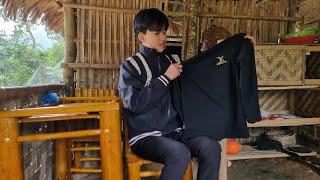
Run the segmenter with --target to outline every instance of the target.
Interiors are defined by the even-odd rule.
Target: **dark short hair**
[[[158,9],[154,8],[149,8],[151,9],[144,9],[138,12],[134,19],[134,31],[136,35],[141,32],[146,33],[147,30],[152,31],[160,31],[164,28],[166,30],[168,29],[169,23],[167,16],[162,12]]]

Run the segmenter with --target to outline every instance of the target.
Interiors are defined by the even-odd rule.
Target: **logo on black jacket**
[[[219,66],[228,62],[229,61],[225,60],[224,56],[219,56],[221,57],[215,57],[219,60],[218,61],[216,65]]]

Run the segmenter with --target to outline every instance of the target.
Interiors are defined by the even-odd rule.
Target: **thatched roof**
[[[52,30],[59,33],[63,33],[63,17],[64,19],[63,12],[63,0],[1,0],[5,10],[6,14],[11,18],[15,19],[19,11],[25,21],[28,17],[34,22],[39,20],[45,25]],[[319,13],[320,11],[320,5],[319,0],[297,0],[298,6],[299,8],[298,15],[303,18],[304,24],[307,24],[319,21],[320,17]],[[178,25],[177,27],[171,27],[174,29],[178,29]]]
[[[25,20],[29,18],[34,22],[38,21],[40,20],[42,24],[46,25],[48,28],[56,32],[64,34],[63,33],[63,17],[64,19],[63,13],[63,9],[62,0],[2,0],[2,4],[4,7],[5,12],[7,16],[13,19],[16,19],[18,15],[18,12],[22,12],[21,13],[23,20]]]

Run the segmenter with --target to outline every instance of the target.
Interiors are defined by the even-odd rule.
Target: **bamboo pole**
[[[18,122],[16,118],[0,118],[0,140],[1,138],[0,145],[0,177],[10,180],[22,180],[23,178],[23,172],[21,164],[21,152],[20,145],[17,139],[18,139],[19,133],[19,127]]]
[[[120,130],[120,110],[114,111],[102,112],[100,117],[100,127],[101,131],[100,136],[101,160],[102,178],[104,180],[110,179],[119,180],[123,180],[122,168],[123,170],[122,163],[121,137]]]
[[[80,48],[79,46],[80,52],[80,62],[78,63],[85,63],[85,48],[86,44],[85,39],[85,11],[84,9],[80,9],[80,15],[79,19],[80,29],[79,28],[80,34]],[[79,68],[77,71],[77,83],[76,87],[81,88],[85,87],[84,86],[82,82],[83,74],[84,73],[82,69]],[[81,0],[82,5],[84,2],[84,0]]]
[[[72,8],[64,7],[64,26],[65,46],[65,55],[64,62],[67,63],[74,63],[76,58],[76,45],[74,42],[74,40],[76,36],[76,27],[74,13],[74,9]],[[63,81],[64,81],[67,88],[72,89],[73,89],[74,85],[73,78],[74,78],[73,69],[68,68],[64,68],[63,71]],[[66,3],[70,3],[74,1],[72,0],[65,0],[62,2]],[[69,95],[69,96],[74,94],[66,94]]]
[[[75,173],[100,173],[103,171],[100,169],[94,169],[80,168],[72,168],[71,167],[70,172]]]
[[[57,180],[65,180],[69,179],[68,170],[68,160],[67,143],[67,139],[58,139],[56,140],[55,151],[55,171]],[[65,123],[57,122],[55,124],[57,130],[60,131],[66,131],[67,129],[67,127]]]
[[[81,158],[80,160],[81,162],[86,161],[101,161],[101,158],[90,157],[88,158]]]
[[[95,119],[99,118],[99,115],[95,114],[86,114],[80,113],[82,114],[67,115],[63,114],[51,116],[29,117],[19,119],[19,123],[34,123],[43,122],[60,121],[76,120],[79,119]]]
[[[94,63],[92,57],[93,44],[92,43],[93,35],[92,31],[93,17],[92,18],[94,9],[88,9],[88,22],[87,26],[88,32],[88,36],[87,34],[88,40],[87,52],[88,54],[88,62],[89,64],[93,64]],[[89,88],[93,88],[93,78],[94,80],[93,73],[94,75],[93,69],[90,68],[89,67],[87,76],[88,80],[87,85],[89,85],[85,87]],[[89,6],[93,6],[93,1],[91,0],[89,2]]]
[[[228,169],[227,165],[228,161],[227,156],[227,139],[222,139],[220,143],[221,147],[221,161],[220,165],[219,180],[227,180],[227,167]]]
[[[53,139],[58,139],[71,138],[89,136],[95,136],[100,134],[100,130],[98,129],[91,129],[93,130],[88,130],[72,131],[68,132],[50,133],[39,134],[33,135],[29,135],[19,136],[18,139],[19,142],[38,141],[48,140]]]
[[[100,147],[77,147],[76,148],[72,148],[69,150],[73,152],[74,151],[99,151],[100,149]]]
[[[56,139],[55,157],[55,171],[57,180],[65,180],[69,179],[68,170],[68,154],[66,150],[67,144],[67,140],[65,139],[58,139],[57,141]]]
[[[45,107],[31,108],[19,109],[7,111],[0,111],[0,118],[5,117],[23,117],[40,115],[49,114],[73,113],[88,112],[99,112],[109,110],[119,110],[119,103],[115,102],[116,103],[84,103],[72,104],[68,104],[57,106]]]

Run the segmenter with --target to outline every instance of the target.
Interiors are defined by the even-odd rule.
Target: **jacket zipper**
[[[167,120],[168,122],[170,118],[171,108],[171,97],[169,97],[168,109],[167,116]],[[160,61],[160,57],[158,54],[158,60],[159,74],[161,73],[161,66]]]
[[[161,69],[160,60],[160,56],[158,54],[158,62],[159,74],[161,73]]]

